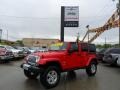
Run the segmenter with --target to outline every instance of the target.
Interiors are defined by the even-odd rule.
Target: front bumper
[[[0,56],[0,60],[8,60],[13,58],[13,55],[9,56]]]
[[[110,64],[114,63],[116,61],[112,58],[108,57],[103,57],[103,61]]]
[[[32,72],[39,73],[43,72],[44,69],[42,68],[36,67],[38,66],[33,66],[29,64],[25,63],[23,63],[22,65],[21,63],[21,67],[24,71],[25,70]]]

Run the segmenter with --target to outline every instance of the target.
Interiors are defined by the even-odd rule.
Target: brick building
[[[59,39],[48,39],[34,38],[23,38],[23,42],[24,46],[30,47],[34,46],[35,47],[47,47],[51,44],[59,42]]]

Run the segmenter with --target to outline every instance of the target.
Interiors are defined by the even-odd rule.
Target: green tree
[[[20,46],[24,46],[24,45],[22,41],[23,40],[17,40],[15,43],[15,44]]]

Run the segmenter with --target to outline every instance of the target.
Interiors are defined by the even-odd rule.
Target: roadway
[[[88,77],[84,69],[75,71],[75,73],[71,75],[70,75],[66,73],[62,73],[62,76],[59,85],[56,87],[49,90],[120,90],[120,68],[118,67],[114,67],[107,65],[103,64],[99,64],[98,67],[98,71],[95,77]],[[41,84],[39,80],[39,79],[34,80],[30,80],[25,77],[23,73],[23,71],[20,67],[20,65],[22,62],[22,60],[18,60],[20,61],[13,61],[9,63],[1,63],[0,66],[0,90],[46,90]]]

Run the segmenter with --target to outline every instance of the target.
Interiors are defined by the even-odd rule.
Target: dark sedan
[[[96,56],[97,54],[97,58],[98,60],[103,62],[104,52],[108,49],[104,48],[102,49],[101,49],[97,52]]]

